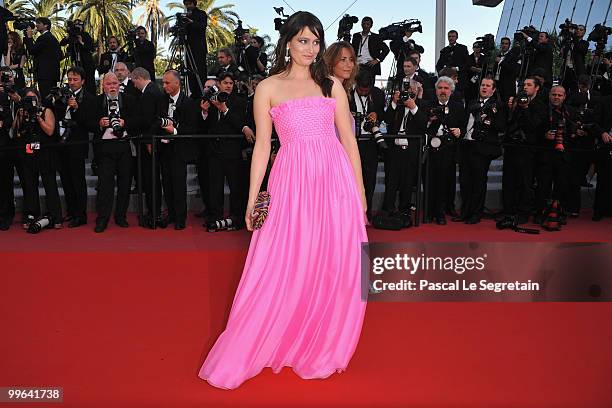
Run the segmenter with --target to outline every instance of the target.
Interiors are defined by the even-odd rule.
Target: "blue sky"
[[[286,14],[292,14],[292,8],[296,11],[310,11],[320,18],[325,28],[330,27],[325,31],[327,43],[335,41],[338,25],[334,20],[345,13],[361,18],[367,14],[374,19],[374,33],[380,28],[395,22],[415,18],[423,22],[423,33],[415,33],[412,38],[426,49],[421,64],[426,71],[433,71],[435,63],[434,48],[435,0],[377,0],[348,0],[342,1],[334,0],[217,0],[215,5],[234,4],[233,10],[239,14],[245,28],[250,26],[257,27],[260,33],[269,35],[275,44],[279,35],[274,29],[274,18],[279,17],[272,7],[283,7]],[[471,45],[476,37],[489,33],[496,34],[499,20],[503,7],[503,2],[495,8],[473,6],[471,0],[447,0],[447,30],[456,29],[459,33],[459,42],[467,45],[471,53]],[[391,67],[391,53],[382,64],[383,77],[387,76]],[[360,24],[355,24],[352,33],[360,29]]]

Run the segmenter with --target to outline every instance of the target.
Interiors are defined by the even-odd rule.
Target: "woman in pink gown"
[[[361,244],[367,241],[365,226],[365,200],[359,155],[353,132],[346,94],[339,81],[329,76],[322,58],[325,48],[322,25],[315,16],[307,12],[297,12],[285,23],[276,50],[276,58],[270,77],[259,84],[255,96],[254,109],[257,131],[252,163],[247,213],[245,219],[248,229],[252,231],[253,207],[264,176],[270,152],[270,140],[273,122],[282,143],[269,177],[268,189],[271,198],[268,216],[262,228],[253,233],[244,269],[233,303],[225,331],[220,335],[200,369],[199,377],[220,388],[234,389],[269,366],[276,374],[286,365],[303,379],[323,378],[345,370],[356,348],[362,326],[366,303],[361,297]]]

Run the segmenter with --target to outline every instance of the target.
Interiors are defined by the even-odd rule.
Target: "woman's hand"
[[[253,223],[254,219],[257,214],[254,210],[254,204],[249,204],[247,207],[245,217],[245,221],[246,227],[248,231],[253,231]]]

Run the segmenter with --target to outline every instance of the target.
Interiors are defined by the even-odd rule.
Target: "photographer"
[[[404,73],[401,68],[405,60],[409,57],[416,58],[419,64],[421,55],[424,51],[422,46],[416,44],[415,41],[410,38],[413,33],[409,27],[405,27],[405,31],[402,31],[403,37],[399,38],[393,38],[390,43],[390,48],[395,57],[397,70],[396,77],[396,81],[401,81],[404,77]],[[430,80],[422,84],[427,88],[431,88],[433,95],[433,85]],[[425,72],[418,72],[421,77],[425,78]],[[419,55],[415,57],[414,52]]]
[[[395,91],[385,113],[385,121],[388,125],[388,134],[400,136],[391,142],[385,156],[385,187],[383,209],[387,214],[392,215],[399,211],[401,217],[404,221],[404,225],[410,225],[410,212],[412,201],[412,191],[417,182],[417,172],[419,148],[418,140],[402,138],[401,135],[415,135],[424,134],[426,127],[427,117],[426,110],[421,108],[422,89],[414,80],[408,89]],[[399,191],[399,204],[396,211],[396,199]]]
[[[594,203],[592,220],[597,222],[602,220],[603,218],[612,216],[612,117],[612,97],[606,97],[605,101],[602,105],[601,125],[598,125],[593,131],[597,135],[598,147],[595,160],[597,175],[597,183]]]
[[[51,21],[45,17],[38,17],[36,20],[36,29],[40,34],[34,42],[33,37],[33,30],[29,25],[25,32],[24,43],[29,54],[33,56],[34,70],[34,77],[38,84],[38,89],[43,97],[47,96],[51,88],[55,86],[60,79],[60,62],[62,58],[62,53],[59,43],[50,31],[51,27]]]
[[[217,52],[217,59],[218,63],[212,70],[213,75],[219,78],[221,74],[226,73],[230,73],[235,79],[240,73],[237,65],[234,61],[234,57],[230,49],[226,47],[220,48]]]
[[[354,33],[351,43],[357,56],[357,62],[361,70],[369,71],[373,86],[376,76],[381,74],[381,64],[390,51],[388,46],[384,43],[379,35],[371,32],[374,20],[370,17],[366,16],[361,19],[362,33]]]
[[[60,176],[65,196],[66,203],[68,227],[72,228],[87,224],[87,189],[85,169],[85,164],[89,151],[89,117],[94,114],[95,97],[84,88],[86,82],[83,67],[76,66],[71,68],[67,71],[68,93],[57,93],[54,103],[54,108],[60,140],[68,142],[67,146],[59,150],[60,166]],[[71,144],[76,142],[80,144]]]
[[[0,231],[8,230],[12,224],[15,213],[14,184],[14,175],[16,169],[19,176],[22,186],[24,181],[21,169],[20,154],[17,150],[8,150],[4,151],[0,150]],[[17,92],[13,90],[14,82],[12,71],[2,72],[3,80],[0,84],[0,149],[15,147],[19,145],[19,139],[15,138],[12,126],[18,106],[20,98]]]
[[[465,88],[465,97],[466,105],[468,105],[474,101],[478,97],[479,93],[480,81],[483,70],[483,68],[486,69],[486,65],[484,61],[485,56],[482,52],[482,44],[476,41],[473,45],[473,53],[468,56],[468,79]]]
[[[3,54],[3,65],[15,72],[14,83],[14,89],[19,90],[25,88],[25,80],[23,68],[26,62],[25,48],[18,33],[14,31],[8,32],[8,37],[6,49],[6,54]]]
[[[192,139],[162,139],[160,149],[162,164],[162,180],[165,198],[168,209],[168,223],[174,222],[174,230],[182,230],[186,228],[187,204],[187,163],[196,158],[196,147]],[[199,112],[198,108],[193,100],[189,99],[183,90],[181,90],[180,75],[176,70],[169,70],[163,74],[163,87],[166,97],[162,106],[162,117],[168,119],[158,129],[158,134],[187,135],[192,135],[196,133],[198,120],[197,116]]]
[[[125,229],[129,226],[126,216],[129,203],[130,192],[132,152],[129,141],[127,140],[128,132],[138,129],[134,126],[134,114],[137,107],[137,102],[134,97],[126,93],[120,94],[119,89],[119,81],[115,73],[107,73],[102,80],[103,94],[97,96],[95,103],[95,113],[91,117],[90,128],[94,129],[94,152],[98,167],[98,185],[96,201],[97,218],[94,232],[99,233],[104,232],[107,227],[113,207],[113,200],[115,193],[115,176],[116,182],[117,194],[114,217],[116,225]]]
[[[444,67],[451,67],[457,70],[459,77],[459,82],[463,85],[467,79],[467,74],[466,70],[468,65],[468,58],[469,54],[466,46],[462,44],[457,43],[458,37],[458,32],[455,30],[450,30],[447,35],[449,44],[440,51],[439,59],[436,64],[436,72],[440,72]]]
[[[504,163],[502,179],[502,191],[503,211],[506,219],[500,222],[509,222],[512,226],[512,218],[516,218],[516,224],[522,224],[527,222],[533,208],[533,183],[535,151],[534,147],[543,137],[547,122],[547,109],[538,96],[541,84],[535,77],[527,77],[524,82],[522,91],[518,93],[516,97],[510,97],[508,103],[509,113],[506,134],[507,143],[504,153]]]
[[[224,185],[226,177],[230,188],[230,216],[241,221],[246,210],[246,201],[244,185],[247,181],[245,163],[242,159],[243,138],[226,138],[220,137],[215,139],[210,139],[209,150],[210,199],[211,205],[210,213],[213,220],[223,219]],[[229,73],[222,73],[218,79],[219,93],[211,98],[202,100],[200,104],[204,121],[204,128],[208,134],[230,135],[241,134],[245,120],[246,102],[234,93],[234,77]]]
[[[533,75],[534,71],[539,68],[543,71],[544,81],[543,86],[548,89],[550,89],[552,82],[553,50],[553,46],[550,42],[549,34],[545,32],[540,32],[535,40],[527,33],[521,32],[528,44],[532,46],[535,50],[535,52],[529,66],[529,75]]]
[[[186,43],[189,45],[196,67],[188,67],[198,73],[201,81],[205,81],[207,74],[206,58],[207,52],[206,32],[207,24],[207,13],[197,7],[197,0],[182,0],[187,12],[187,16],[186,20],[187,24],[185,28],[186,36]],[[192,96],[197,97],[201,96],[201,91],[195,76],[192,72],[188,74],[189,88],[191,90]]]
[[[520,51],[520,47],[511,48],[511,39],[507,37],[501,38],[499,53],[495,58],[495,64],[493,68],[494,77],[497,87],[497,91],[503,103],[506,103],[510,97],[516,95],[516,84],[519,68],[518,60]]]
[[[264,76],[266,75],[266,70],[268,59],[267,54],[263,51],[264,43],[264,39],[259,36],[253,36],[251,40],[251,45],[257,52],[256,57],[254,60],[254,70],[253,74]]]
[[[135,67],[143,67],[149,72],[152,81],[155,82],[155,68],[154,63],[157,51],[153,43],[147,39],[147,31],[142,25],[136,28],[136,37],[134,43],[134,48],[133,52],[134,56]]]
[[[436,99],[429,107],[427,130],[428,155],[426,164],[429,175],[429,185],[425,187],[429,200],[429,206],[428,213],[434,217],[438,225],[446,225],[445,210],[454,210],[454,191],[450,186],[456,184],[456,174],[455,153],[457,140],[465,134],[466,118],[465,109],[461,103],[450,99],[455,87],[455,83],[451,78],[443,76],[437,80],[435,88]],[[452,197],[449,191],[453,191]]]
[[[372,200],[376,184],[377,171],[378,167],[378,146],[381,150],[386,151],[388,147],[382,135],[378,129],[378,125],[383,119],[384,115],[385,97],[383,91],[372,85],[371,74],[367,71],[359,71],[356,77],[356,84],[354,89],[349,96],[349,107],[351,112],[360,120],[356,121],[358,146],[361,160],[362,173],[364,184],[367,207],[366,217],[371,221]]]
[[[560,37],[562,39],[561,43],[562,73],[562,84],[569,95],[578,88],[578,77],[585,73],[585,60],[589,47],[589,43],[583,39],[586,32],[585,25],[574,25],[567,21],[563,25],[559,26],[562,30]],[[567,31],[563,31],[565,26]]]
[[[127,54],[120,49],[118,37],[114,36],[110,36],[107,41],[108,47],[108,51],[100,55],[99,63],[97,69],[99,74],[103,75],[110,71],[110,72],[114,72],[115,66],[118,62],[127,62],[128,58]]]
[[[22,166],[23,184],[22,184],[24,199],[23,204],[24,222],[24,228],[29,228],[30,224],[40,219],[41,212],[38,188],[40,176],[45,192],[45,200],[47,212],[44,216],[49,220],[48,228],[62,228],[62,216],[60,199],[56,179],[56,172],[59,166],[59,161],[56,149],[47,145],[57,142],[55,131],[55,117],[51,109],[41,106],[39,92],[31,88],[25,88],[12,127],[13,133],[18,140],[18,144],[22,147],[19,154]]]
[[[479,98],[468,106],[469,116],[465,136],[460,142],[459,150],[460,164],[459,178],[461,197],[461,215],[453,218],[452,222],[464,222],[468,224],[476,224],[480,222],[484,208],[487,190],[487,174],[492,160],[502,155],[500,133],[505,129],[506,119],[505,107],[500,102],[495,92],[496,88],[495,81],[490,78],[482,78],[479,89]]]
[[[89,93],[95,95],[96,91],[95,76],[95,66],[92,53],[95,51],[95,45],[93,40],[89,33],[84,30],[84,23],[79,19],[72,21],[68,21],[66,31],[69,35],[60,41],[60,46],[68,46],[66,55],[71,58],[72,66],[81,66],[85,72],[85,86]]]

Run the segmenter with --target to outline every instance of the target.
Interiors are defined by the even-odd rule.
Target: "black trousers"
[[[536,178],[537,182],[536,197],[536,213],[539,214],[544,210],[547,199],[557,199],[561,202],[562,208],[566,208],[569,189],[571,173],[570,168],[570,157],[571,153],[563,153],[555,151],[542,151],[537,153],[536,158]]]
[[[187,163],[178,152],[174,152],[174,146],[164,146],[162,153],[162,162],[161,173],[165,199],[167,206],[169,219],[178,222],[185,222],[187,215]]]
[[[143,144],[140,152],[141,156],[141,168],[143,188],[145,195],[145,203],[148,214],[152,214],[153,188],[153,179],[155,182],[155,213],[159,218],[161,211],[162,192],[161,173],[161,164],[159,160],[156,160],[155,175],[152,174],[152,157],[147,149],[146,144]],[[159,159],[158,155],[155,159]]]
[[[373,140],[366,140],[357,142],[361,160],[362,174],[364,185],[367,208],[367,217],[370,218],[372,213],[372,202],[376,184],[378,164],[378,156],[377,143]]]
[[[66,211],[69,216],[87,218],[87,188],[85,172],[85,159],[81,157],[76,157],[65,151],[60,151],[60,171],[59,171],[66,202]]]
[[[481,217],[484,209],[487,189],[487,174],[492,160],[492,156],[482,154],[478,149],[477,142],[463,141],[460,146],[460,168],[459,175],[461,202],[461,216],[466,218],[471,217]]]
[[[534,154],[530,149],[520,147],[508,146],[505,151],[502,179],[502,197],[504,213],[508,215],[512,215],[519,214],[525,216],[529,216],[533,208],[533,199],[534,195],[532,186],[533,181]]]
[[[24,182],[20,163],[14,151],[7,153],[0,153],[0,221],[9,221],[13,220],[15,213],[14,188],[14,180],[15,168],[17,171],[22,186]]]
[[[447,147],[443,147],[437,151],[433,149],[429,150],[427,161],[425,164],[425,171],[428,172],[428,184],[426,187],[426,192],[428,199],[428,211],[430,216],[438,217],[443,216],[446,209],[449,205],[450,195],[450,182],[455,183],[454,176],[452,181],[449,176],[450,172],[455,169],[455,156],[454,151],[455,145]]]
[[[447,148],[449,151],[448,155],[449,155],[451,163],[448,168],[447,179],[445,182],[448,188],[446,199],[444,206],[444,210],[448,212],[455,211],[455,201],[456,195],[457,175],[458,151],[458,144],[452,144]]]
[[[409,210],[412,202],[412,191],[417,182],[418,170],[418,143],[411,140],[409,146],[404,149],[400,146],[391,143],[385,154],[385,189],[383,205],[383,210],[387,212],[393,212],[397,208],[395,206],[397,194],[399,191],[399,203],[398,208],[400,212],[405,212]]]
[[[56,80],[44,79],[39,79],[38,82],[38,89],[40,93],[42,100],[46,99],[45,98],[49,93],[51,89],[57,85],[57,81]]]
[[[204,140],[197,140],[198,154],[196,162],[197,171],[200,190],[200,194],[203,204],[204,215],[207,219],[210,215],[211,204],[210,199],[210,186],[209,163],[208,141]]]
[[[219,219],[223,218],[224,200],[224,190],[225,178],[227,178],[230,190],[230,216],[236,217],[241,220],[244,216],[246,211],[246,198],[244,195],[245,171],[246,162],[240,158],[223,158],[212,154],[209,158],[210,201],[211,205],[210,215],[212,219]]]
[[[569,164],[569,172],[567,198],[564,199],[567,212],[573,212],[578,213],[582,207],[581,196],[581,188],[586,179],[589,169],[594,159],[594,154],[590,151],[579,151],[575,152],[572,152]]]
[[[117,190],[115,209],[115,220],[125,218],[129,204],[131,181],[131,163],[132,159],[131,150],[129,144],[125,142],[116,142],[123,144],[113,151],[100,151],[96,154],[96,158],[98,165],[98,188],[96,200],[97,222],[108,222],[112,211],[113,201],[115,194],[115,185]]]
[[[596,160],[597,182],[594,204],[594,212],[604,215],[612,216],[612,150],[602,148],[596,151]]]
[[[56,171],[38,171],[35,160],[27,159],[23,161],[22,171],[23,175],[22,186],[24,197],[24,206],[23,210],[24,216],[31,215],[37,218],[41,216],[40,200],[38,188],[39,184],[39,176],[42,181],[45,193],[45,201],[47,213],[52,216],[55,223],[62,222],[61,204],[56,179]]]

